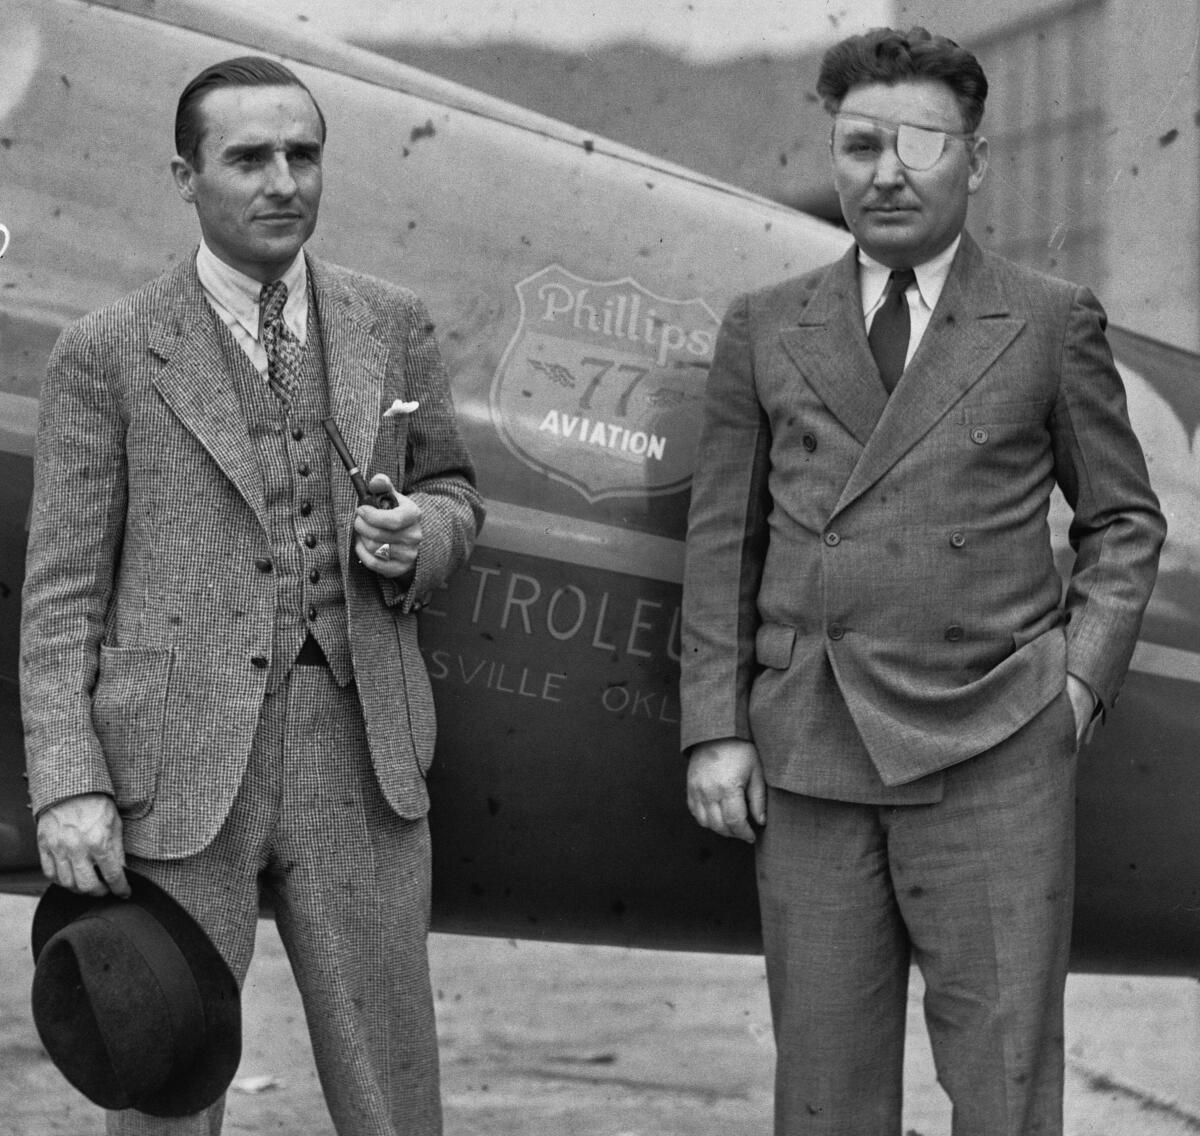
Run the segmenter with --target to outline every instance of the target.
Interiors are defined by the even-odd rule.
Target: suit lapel
[[[852,247],[818,283],[795,326],[782,332],[782,344],[807,384],[859,443],[866,446],[888,401],[866,339],[857,274],[857,249]]]
[[[878,419],[877,425],[841,495],[835,513],[847,507],[892,468],[960,400],[1016,338],[1025,322],[1011,317],[1003,292],[975,242],[965,232],[944,288],[919,347]]]
[[[315,298],[326,369],[331,414],[340,429],[348,450],[367,478],[379,428],[383,387],[389,355],[388,345],[376,334],[374,312],[334,269],[309,256],[308,264]],[[332,492],[343,552],[348,556],[350,519],[357,502],[350,481],[335,459],[332,471]]]
[[[190,430],[266,526],[261,472],[249,437],[240,401],[228,375],[227,364],[212,313],[195,272],[194,259],[177,269],[173,282],[177,299],[150,331],[148,348],[166,364],[153,376],[154,385],[185,427]]]

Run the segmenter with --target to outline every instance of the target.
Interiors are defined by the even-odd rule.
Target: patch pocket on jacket
[[[99,672],[92,702],[92,719],[113,783],[118,809],[123,817],[134,818],[146,815],[152,807],[163,751],[163,728],[172,657],[172,650],[163,648],[116,648],[101,646]]]
[[[796,634],[795,629],[787,625],[764,624],[757,629],[755,640],[755,654],[757,662],[762,666],[773,669],[784,670],[790,667]]]

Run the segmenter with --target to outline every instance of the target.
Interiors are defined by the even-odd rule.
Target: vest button
[[[305,536],[303,544],[310,549],[314,548],[318,543],[316,535],[312,533],[310,533]]]
[[[264,557],[259,557],[254,562],[256,567],[260,572],[267,573],[272,572],[273,564],[270,558]]]
[[[945,639],[949,642],[957,642],[963,639],[964,633],[963,627],[959,625],[951,625],[945,629]]]
[[[316,621],[318,614],[317,609],[313,606],[309,606],[307,613],[308,621]]]
[[[978,445],[983,445],[988,441],[989,435],[987,430],[981,427],[975,427],[970,432],[970,437],[972,442]]]
[[[303,439],[305,435],[304,429],[298,426],[293,428],[292,433],[293,440],[299,441]]]
[[[960,531],[955,531],[950,534],[949,542],[951,546],[957,549],[963,548],[966,543],[966,539],[965,534]]]
[[[817,447],[817,441],[814,435],[810,433],[805,433],[802,438],[802,443],[803,447],[807,452],[811,453],[815,451]]]
[[[314,584],[318,583],[321,577],[320,571],[314,568],[309,572],[309,581]]]
[[[313,509],[313,504],[311,500],[307,500],[301,503],[299,510],[300,515],[306,517],[310,515]]]
[[[298,472],[301,476],[306,477],[310,475],[311,471],[310,466],[306,461],[298,466]]]
[[[250,661],[253,666],[258,669],[266,669],[269,662],[266,656],[262,655],[255,655],[251,657]]]

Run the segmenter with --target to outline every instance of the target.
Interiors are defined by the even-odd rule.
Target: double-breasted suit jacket
[[[182,857],[202,849],[220,828],[241,781],[267,687],[276,603],[275,578],[255,563],[270,554],[262,476],[212,314],[190,257],[187,263],[67,329],[51,357],[39,431],[22,642],[21,681],[31,799],[35,812],[72,794],[113,794],[123,817],[126,849],[154,860]],[[405,589],[366,570],[352,554],[355,495],[339,464],[331,479],[353,669],[375,771],[386,799],[403,818],[421,817],[429,805],[423,777],[432,757],[435,728],[430,686],[418,648],[415,609],[468,555],[483,513],[424,305],[402,288],[308,258],[333,416],[365,472],[383,472],[421,508],[423,535],[412,583]],[[381,417],[395,398],[420,404],[411,416]]]
[[[847,739],[828,729],[820,707],[842,698],[857,736],[885,786],[902,785],[982,752],[1012,734],[1062,692],[1068,670],[1089,684],[1106,708],[1116,700],[1152,584],[1164,528],[1103,331],[1106,317],[1089,292],[987,255],[965,233],[929,326],[890,399],[882,385],[866,340],[854,249],[827,268],[739,299],[724,320],[711,373],[690,517],[685,587],[682,694],[684,747],[727,736],[755,742],[771,785],[809,792],[845,755]],[[1051,549],[1046,516],[1056,483],[1075,512],[1069,535],[1077,555],[1065,596]]]

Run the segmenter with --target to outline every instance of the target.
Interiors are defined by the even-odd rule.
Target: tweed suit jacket
[[[241,781],[265,694],[276,600],[274,576],[255,569],[255,559],[271,555],[261,474],[210,309],[192,259],[64,331],[53,352],[40,404],[32,515],[22,621],[21,686],[31,804],[35,812],[76,793],[113,794],[123,818],[126,848],[137,855],[168,860],[204,848],[221,826]],[[421,302],[406,289],[308,258],[325,359],[331,412],[363,470],[384,473],[421,507],[423,536],[412,584],[405,589],[368,571],[352,554],[355,495],[335,462],[331,483],[354,673],[375,769],[387,801],[403,817],[420,817],[429,805],[423,777],[434,753],[435,721],[429,681],[418,649],[415,609],[467,557],[483,517],[472,465],[459,433],[431,322]],[[419,402],[415,414],[384,419],[380,414],[397,398]]]
[[[1012,734],[1062,691],[1068,670],[1087,682],[1106,708],[1115,701],[1134,647],[1165,530],[1104,334],[1105,314],[1087,290],[1026,270],[985,252],[965,233],[929,326],[892,396],[886,395],[866,341],[854,250],[822,270],[738,299],[725,317],[711,371],[691,507],[685,575],[681,695],[683,746],[732,736],[755,742],[770,784],[804,792],[814,770],[846,757],[822,730],[821,704],[841,697],[884,785],[902,785],[983,752]],[[1046,515],[1055,483],[1075,512],[1069,538],[1077,554],[1065,595],[1052,553]]]

